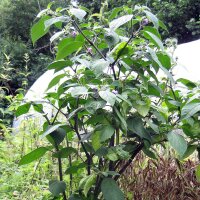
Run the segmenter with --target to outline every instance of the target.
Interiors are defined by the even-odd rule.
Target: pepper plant
[[[44,112],[41,102],[27,102],[19,107],[15,116],[26,114],[31,107],[43,115],[46,120],[42,127],[40,138],[49,140],[49,145],[39,147],[25,156],[20,160],[19,165],[27,164],[42,157],[48,152],[52,154],[52,158],[57,161],[59,179],[49,181],[49,190],[55,197],[72,200],[87,199],[124,200],[125,196],[118,186],[118,180],[134,159],[137,154],[142,151],[152,159],[156,159],[156,145],[164,146],[167,140],[176,151],[178,157],[183,159],[192,153],[197,147],[199,131],[193,127],[199,127],[198,116],[200,101],[194,94],[193,89],[198,92],[197,84],[185,79],[179,79],[175,83],[172,72],[175,62],[162,40],[158,30],[167,28],[147,7],[140,7],[130,8],[126,6],[114,9],[110,12],[103,12],[92,14],[86,8],[70,6],[64,9],[60,8],[53,10],[50,3],[47,8],[39,13],[37,19],[31,30],[33,45],[42,37],[48,33],[50,34],[51,50],[55,56],[55,61],[48,66],[48,70],[54,70],[56,74],[48,85],[46,99],[56,111],[51,118]],[[175,87],[177,83],[181,84],[190,92],[182,94],[181,90]],[[163,71],[165,75],[161,80],[158,75],[158,71]]]

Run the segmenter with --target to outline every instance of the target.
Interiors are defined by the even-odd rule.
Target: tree
[[[27,164],[44,156],[47,152],[51,152],[53,158],[57,159],[59,179],[51,180],[49,184],[49,190],[55,196],[62,194],[63,198],[72,200],[77,199],[99,199],[114,200],[120,200],[125,199],[122,192],[117,185],[117,181],[138,153],[142,151],[152,159],[156,159],[156,152],[155,145],[165,145],[166,141],[175,149],[179,157],[183,159],[198,149],[199,135],[193,128],[199,125],[198,116],[200,109],[200,102],[194,91],[197,85],[189,80],[182,79],[176,80],[187,88],[189,92],[183,96],[180,90],[174,88],[175,83],[171,72],[174,62],[167,52],[158,30],[165,29],[164,24],[146,7],[137,7],[133,9],[127,6],[116,8],[107,17],[103,15],[89,15],[82,9],[71,6],[66,9],[53,10],[49,5],[48,9],[40,12],[38,21],[32,26],[31,35],[33,44],[51,30],[59,29],[49,38],[55,46],[55,60],[47,67],[60,73],[49,83],[48,90],[63,80],[56,92],[49,92],[46,100],[57,110],[53,118],[48,118],[40,102],[27,102],[16,110],[16,117],[26,113],[32,107],[46,118],[40,137],[49,141],[50,146],[39,147],[22,158],[18,164],[22,165]],[[162,69],[166,75],[165,79],[159,80],[156,73]]]

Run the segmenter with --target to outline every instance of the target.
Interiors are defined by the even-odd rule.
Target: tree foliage
[[[49,181],[49,189],[54,196],[62,195],[64,199],[104,199],[108,200],[112,199],[119,200],[125,199],[124,195],[118,186],[117,181],[127,168],[138,153],[142,151],[152,159],[156,159],[156,146],[163,146],[168,142],[176,151],[179,158],[184,159],[196,150],[199,150],[199,124],[198,117],[200,109],[198,94],[199,90],[196,84],[186,79],[180,79],[176,81],[186,86],[187,92],[183,94],[176,86],[172,75],[172,71],[175,61],[166,50],[166,46],[162,42],[159,30],[166,30],[164,24],[153,14],[149,8],[138,6],[134,9],[124,5],[122,9],[116,8],[110,14],[101,12],[94,14],[87,13],[88,9],[69,6],[65,9],[55,9],[50,5],[38,14],[38,18],[32,29],[31,36],[34,43],[47,33],[47,29],[55,31],[50,40],[54,45],[55,61],[48,66],[59,73],[50,83],[48,89],[58,84],[56,92],[49,92],[46,98],[56,110],[55,115],[50,118],[46,115],[40,102],[27,102],[19,107],[16,113],[19,116],[26,113],[32,108],[44,116],[46,120],[40,134],[41,141],[46,138],[49,142],[49,146],[41,146],[23,157],[19,163],[23,165],[40,158],[48,151],[52,153],[52,157],[57,159],[59,178]],[[165,73],[165,78],[159,79],[157,74],[160,69]],[[84,170],[79,173],[80,168]],[[77,179],[80,185],[77,186]]]

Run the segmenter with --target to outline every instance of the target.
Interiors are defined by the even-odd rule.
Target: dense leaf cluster
[[[49,141],[50,146],[39,147],[22,158],[19,165],[27,164],[45,155],[50,150],[53,158],[57,159],[59,175],[59,179],[49,181],[49,189],[55,197],[62,193],[64,200],[69,196],[71,200],[78,199],[92,199],[121,200],[125,198],[116,182],[124,172],[138,153],[142,151],[151,158],[156,159],[156,145],[164,145],[168,141],[178,154],[179,158],[184,159],[198,149],[199,133],[199,124],[198,117],[200,109],[200,102],[198,96],[199,89],[195,83],[185,79],[180,79],[175,82],[172,73],[175,63],[162,40],[158,30],[166,30],[165,25],[146,7],[137,7],[133,9],[127,6],[113,9],[112,13],[107,18],[103,13],[90,15],[87,13],[87,9],[70,6],[65,9],[59,8],[55,10],[50,3],[46,9],[41,11],[37,16],[38,20],[31,29],[31,36],[34,44],[49,31],[56,30],[50,39],[52,45],[54,45],[55,59],[47,68],[54,69],[57,74],[49,83],[46,100],[57,110],[50,119],[43,109],[43,105],[39,102],[27,102],[19,107],[15,115],[19,116],[25,114],[31,109],[41,113],[46,120],[40,135],[41,140],[45,138]],[[182,84],[187,92],[182,92],[179,88],[175,87],[177,83]],[[164,72],[166,78],[160,79],[158,75],[159,70]],[[56,92],[49,91],[56,85]],[[77,177],[80,181],[79,186],[76,185]],[[85,172],[78,173],[81,168]]]

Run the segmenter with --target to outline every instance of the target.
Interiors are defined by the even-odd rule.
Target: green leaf
[[[89,113],[94,114],[96,111],[97,110],[104,107],[106,104],[106,102],[104,101],[100,101],[90,100],[86,102],[85,107],[85,108]]]
[[[159,21],[157,17],[153,14],[150,12],[146,10],[144,11],[146,14],[148,19],[153,23],[156,28],[157,30],[159,26]]]
[[[111,92],[107,90],[105,91],[100,91],[99,94],[101,98],[113,106],[114,106],[116,99],[116,95]]]
[[[181,78],[176,81],[181,83],[190,89],[193,89],[198,86],[193,82],[187,79]]]
[[[54,196],[59,196],[59,194],[64,192],[66,189],[66,183],[63,181],[53,180],[49,182],[49,190],[53,195]]]
[[[110,148],[109,147],[108,152],[106,156],[109,160],[114,161],[120,160],[119,159],[118,155],[114,148]]]
[[[62,31],[56,32],[50,39],[50,41],[51,43],[60,38],[60,36],[64,35],[65,33],[63,30]]]
[[[103,129],[98,130],[100,137],[99,138],[101,142],[103,142],[110,138],[111,138],[114,133],[115,129],[110,125],[105,125],[101,128]]]
[[[57,152],[53,154],[53,157],[59,158],[57,157],[63,158],[67,158],[72,154],[76,154],[77,152],[77,150],[75,148],[71,147],[68,147],[64,148]]]
[[[145,117],[149,112],[151,104],[151,103],[150,99],[144,99],[144,101],[138,100],[133,103],[133,104],[135,108],[141,116]]]
[[[91,137],[92,141],[92,146],[96,152],[96,150],[97,150],[102,146],[100,140],[100,135],[98,131],[96,132],[94,132]]]
[[[169,71],[164,67],[162,65],[153,49],[149,48],[147,48],[149,53],[150,53],[151,56],[153,60],[159,67],[160,68],[162,69],[164,73],[165,73],[172,83],[174,86],[174,82],[175,83],[173,78]]]
[[[63,128],[58,127],[57,129],[48,135],[47,134],[47,139],[54,145],[59,145],[64,139],[66,135],[66,130]]]
[[[89,175],[87,179],[83,188],[83,192],[86,197],[87,197],[88,192],[94,183],[95,183],[96,179],[96,174],[91,174],[93,175]]]
[[[111,178],[104,178],[101,184],[101,190],[105,199],[106,200],[123,200],[125,199],[124,196],[123,192],[120,190],[116,182]]]
[[[167,31],[168,34],[169,32],[165,24],[160,20],[159,21],[159,25],[163,30]]]
[[[110,63],[109,62],[102,59],[99,59],[91,63],[91,68],[95,75],[98,77],[103,74],[105,69],[108,68]]]
[[[69,60],[57,60],[59,61],[52,62],[48,67],[49,70],[54,69],[57,71],[64,69],[65,67],[72,66],[73,63]]]
[[[66,124],[55,124],[57,125],[49,126],[47,130],[43,133],[42,134],[40,137],[40,139],[42,139],[48,135],[53,132],[60,127]]]
[[[136,117],[129,117],[127,121],[128,129],[142,138],[145,138],[149,140],[151,139],[149,134],[144,127],[143,122],[141,119],[142,118]]]
[[[187,104],[182,108],[181,112],[181,116],[182,120],[185,119],[187,119],[195,114],[200,111],[200,102],[192,102]]]
[[[200,166],[199,164],[196,168],[195,173],[197,181],[200,182]]]
[[[162,41],[154,34],[148,31],[143,31],[143,33],[144,37],[148,39],[155,45],[160,49],[163,51],[164,51],[164,47]]]
[[[43,105],[42,104],[38,104],[34,103],[33,104],[32,103],[34,110],[38,112],[39,113],[40,113],[44,114],[43,107]]]
[[[116,107],[114,107],[114,111],[115,111],[118,117],[121,122],[122,125],[120,126],[124,129],[123,130],[127,131],[127,124],[125,120],[121,114]]]
[[[48,90],[59,83],[62,78],[66,77],[66,74],[62,74],[58,75],[51,80],[48,86],[47,90]]]
[[[44,24],[45,24],[45,29],[49,29],[50,26],[58,22],[69,22],[70,18],[67,16],[58,16],[60,17],[56,17],[46,20]]]
[[[182,155],[181,159],[185,159],[189,157],[189,156],[193,154],[193,152],[197,149],[197,145],[188,145],[187,149],[183,156]]]
[[[70,92],[72,96],[72,97],[76,97],[81,95],[85,95],[88,94],[88,89],[86,87],[82,86],[78,86],[76,87],[70,88],[71,91]]]
[[[42,157],[46,152],[50,150],[48,147],[40,147],[36,149],[26,155],[22,157],[19,163],[19,166],[23,165],[28,164]]]
[[[177,152],[180,156],[183,156],[187,149],[187,143],[184,138],[183,136],[178,133],[179,131],[180,130],[176,130],[169,132],[167,135],[168,140],[170,144]]]
[[[157,159],[154,153],[155,152],[153,152],[147,148],[143,147],[145,148],[142,149],[143,151],[148,157],[153,159]]]
[[[86,14],[87,14],[84,10],[75,8],[71,8],[70,11],[70,13],[80,20],[82,21]]]
[[[112,11],[108,19],[109,19],[109,21],[113,20],[117,15],[119,12],[123,10],[123,8],[122,7],[119,7],[112,9]]]
[[[123,16],[118,18],[112,21],[111,21],[109,25],[110,29],[114,30],[118,28],[128,22],[133,18],[133,15],[125,15]]]
[[[31,103],[26,103],[24,104],[19,106],[16,111],[15,113],[16,117],[18,117],[24,114],[28,113],[31,106]]]
[[[45,24],[44,26],[45,21],[49,19],[51,17],[47,16],[43,16],[37,23],[32,26],[31,31],[31,37],[33,44],[34,45],[36,41],[45,35],[49,30],[48,27],[46,30],[45,28]]]
[[[83,43],[78,41],[72,41],[74,42],[70,42],[65,46],[61,49],[58,49],[58,52],[56,56],[56,60],[59,60],[64,58],[75,52],[80,48],[82,47]]]

